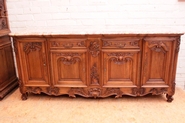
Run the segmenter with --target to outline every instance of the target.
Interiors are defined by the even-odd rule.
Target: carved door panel
[[[137,87],[139,82],[140,60],[140,51],[139,49],[136,49],[132,50],[103,50],[102,53],[102,65],[103,87]]]
[[[170,78],[173,66],[174,56],[174,51],[176,50],[173,50],[175,45],[174,44],[174,38],[170,39],[171,38],[145,38],[143,46],[143,53],[142,72],[142,77],[141,79],[142,83],[142,87],[168,87],[169,83],[171,83],[170,80],[171,82]]]
[[[19,42],[20,51],[19,51],[21,62],[20,60],[22,72],[23,82],[25,85],[26,86],[36,86],[40,85],[43,86],[47,86],[49,85],[48,76],[48,67],[46,52],[45,40],[43,39],[29,39],[27,40],[19,41],[20,43]]]
[[[87,64],[87,53],[86,49],[82,50],[70,50],[72,51],[66,50],[51,50],[51,60],[52,78],[52,84],[54,84],[54,86],[61,87],[87,87],[87,76],[86,78]]]

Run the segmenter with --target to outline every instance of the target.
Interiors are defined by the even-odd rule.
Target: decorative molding
[[[151,43],[150,41],[148,47],[152,50],[157,52],[161,52],[166,53],[169,49],[165,43],[161,41],[152,41]]]
[[[147,72],[148,62],[148,52],[146,52],[144,62],[144,72],[143,70],[144,73],[145,78],[147,76]]]
[[[142,96],[145,92],[145,88],[132,88],[132,94],[136,96]]]
[[[101,97],[101,89],[99,88],[91,88],[87,91],[89,92],[89,96],[91,97],[98,98],[96,97]]]
[[[103,45],[104,47],[108,47],[111,46],[109,47],[113,46],[111,47],[125,48],[126,46],[129,47],[130,46],[135,47],[139,47],[139,41],[118,41],[114,42],[103,40]]]
[[[91,69],[91,76],[90,74],[91,78],[91,84],[94,85],[99,85],[99,77],[96,63],[95,62]]]
[[[48,87],[47,90],[48,94],[51,95],[58,95],[59,93],[59,88],[57,87]]]
[[[13,41],[13,48],[16,55],[18,53],[17,40],[15,38]]]
[[[23,48],[24,52],[28,54],[29,53],[34,51],[38,51],[36,50],[40,51],[42,48],[42,43],[40,42],[28,42],[24,44]]]
[[[59,43],[54,41],[55,42],[53,42],[50,44],[54,47],[57,47],[61,45]]]
[[[81,59],[78,57],[82,55],[82,53],[57,53],[57,56],[62,56],[60,59],[61,62],[62,60],[63,64],[68,65],[75,64],[75,63],[80,61]]]
[[[97,57],[99,55],[100,51],[100,46],[98,42],[99,41],[94,41],[90,42],[89,50],[93,57]]]
[[[131,57],[135,54],[131,53],[123,53],[120,52],[116,53],[107,53],[108,56],[110,56],[110,60],[114,62],[116,64],[120,65],[132,60],[132,58]]]
[[[139,46],[139,42],[137,41],[133,41],[129,43],[131,44],[129,45],[134,46]]]

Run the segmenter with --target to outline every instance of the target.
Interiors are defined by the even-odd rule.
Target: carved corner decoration
[[[68,65],[75,64],[75,63],[80,61],[81,59],[80,60],[79,56],[83,55],[79,53],[58,53],[57,56],[62,56],[59,60],[63,62],[63,64]]]
[[[151,41],[153,42],[149,42],[149,46],[148,47],[152,50],[157,52],[161,52],[166,53],[168,50],[169,52],[169,49],[165,43],[161,41]]]
[[[152,88],[150,91],[151,94],[152,92],[152,95],[156,95],[163,94],[167,93],[167,89],[165,88],[158,89],[156,88]]]
[[[91,69],[91,84],[94,85],[99,85],[99,77],[96,63],[95,62]]]
[[[47,93],[50,95],[55,95],[55,96],[59,95],[59,88],[57,87],[48,87],[47,89]]]
[[[29,53],[33,51],[38,51],[36,50],[40,51],[42,47],[42,43],[40,42],[28,42],[26,43],[25,43],[23,48],[24,52],[28,54]]]
[[[140,96],[144,95],[145,91],[145,88],[132,88],[132,94],[136,96]]]
[[[99,41],[94,41],[90,42],[89,50],[93,57],[97,57],[99,55],[100,51],[100,46],[98,42]]]
[[[119,98],[122,97],[123,93],[119,88],[107,88],[102,96],[103,97],[107,97],[112,95],[116,95],[115,98]]]
[[[107,55],[111,57],[110,60],[114,62],[116,64],[120,65],[132,60],[132,56],[135,54],[131,53],[122,53],[118,52],[120,53],[107,53]]]

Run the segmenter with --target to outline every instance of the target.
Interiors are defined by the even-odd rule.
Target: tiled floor
[[[21,95],[18,89],[4,99],[0,103],[0,123],[185,123],[185,91],[180,88],[176,88],[176,93],[174,96],[174,101],[171,103],[166,102],[165,95],[153,96],[148,96],[136,98],[132,97],[125,96],[122,98],[116,99],[112,98],[100,99],[88,99],[80,97],[74,99],[66,97],[68,96],[53,97],[42,94],[43,95],[29,95],[28,100],[24,101],[21,100]]]

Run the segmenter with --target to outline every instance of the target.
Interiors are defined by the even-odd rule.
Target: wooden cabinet
[[[9,31],[10,33],[8,22],[7,13],[6,4],[5,0],[0,0],[0,100],[4,98],[11,90],[18,86],[18,84],[15,69],[13,57],[13,53],[10,39],[8,35]]]
[[[67,94],[71,97],[75,97],[78,95],[85,97],[104,98],[115,94],[115,98],[122,97],[122,95],[139,96],[143,96],[152,93],[153,95],[166,94],[167,100],[170,103],[173,99],[172,97],[175,92],[175,79],[177,60],[180,42],[180,34],[142,34],[138,35],[132,34],[110,34],[108,35],[34,35],[12,35],[15,49],[17,49],[16,56],[20,77],[19,82],[23,100],[27,99],[28,93],[40,94],[42,92],[47,94],[56,96],[60,95]]]

